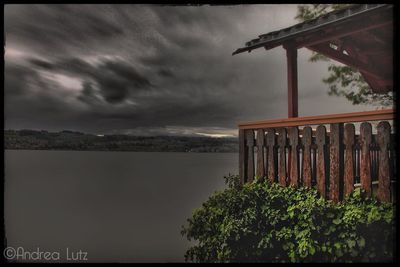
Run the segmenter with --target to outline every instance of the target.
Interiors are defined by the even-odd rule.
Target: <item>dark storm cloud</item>
[[[28,49],[34,49],[39,52],[49,54],[53,54],[70,52],[82,49],[86,45],[89,50],[95,42],[102,42],[123,36],[124,28],[116,24],[112,17],[108,16],[111,7],[99,5],[94,11],[90,6],[58,5],[6,5],[5,12],[6,36],[11,35],[18,37],[20,42],[18,44]]]
[[[52,64],[49,62],[43,60],[37,59],[29,59],[30,63],[34,66],[48,70],[53,70],[54,68],[53,64]]]
[[[55,60],[52,62],[44,60],[37,58],[31,58],[28,60],[32,66],[32,67],[37,68],[42,68],[48,70],[52,70],[58,72],[64,72],[69,73],[75,75],[92,75],[95,73],[93,72],[94,68],[91,65],[84,61],[78,58],[66,58]]]
[[[150,88],[151,84],[149,80],[145,77],[137,72],[134,67],[129,65],[122,62],[114,62],[108,61],[101,64],[94,72],[92,76],[98,84],[100,91],[105,100],[110,103],[119,103],[125,100],[129,97],[132,92],[134,93],[141,90]]]
[[[82,91],[84,95],[88,92],[88,87],[90,83],[87,79],[92,79],[97,85],[101,94],[106,101],[110,103],[119,103],[127,99],[131,93],[136,91],[150,88],[151,84],[149,80],[138,72],[133,66],[124,62],[112,61],[106,60],[97,66],[93,66],[77,58],[71,58],[58,61],[53,64],[39,59],[29,59],[30,63],[37,68],[41,68],[55,72],[64,73],[77,76],[84,80]],[[90,84],[91,91],[93,91],[93,86]]]
[[[99,99],[96,94],[95,90],[92,84],[92,83],[86,81],[86,82],[83,83],[82,88],[81,94],[77,97],[79,100],[88,104],[92,104],[98,102],[99,100]]]
[[[161,76],[166,77],[174,77],[174,76],[173,72],[168,69],[164,68],[160,68],[157,73]]]
[[[5,5],[6,65],[5,74],[6,128],[38,128],[57,130],[66,128],[92,132],[175,132],[190,127],[192,132],[202,129],[206,132],[218,129],[225,131],[235,130],[239,121],[286,117],[286,98],[285,55],[283,50],[257,51],[232,57],[231,53],[245,42],[263,33],[295,24],[296,5],[281,5],[175,7],[131,5]],[[321,79],[325,73],[323,65],[306,63],[309,54],[301,52],[299,56],[299,73],[305,77],[319,77],[314,79],[303,79],[299,76],[299,95],[307,96],[299,101],[300,114],[311,115],[327,96],[323,92]],[[323,107],[343,110],[343,103],[331,98]]]
[[[30,78],[34,78],[36,79],[38,78],[36,72],[35,72],[28,68],[22,67],[18,65],[12,64],[5,64],[5,73],[8,73],[5,77],[4,84],[5,95],[12,97],[13,96],[17,96],[23,94],[28,83]]]

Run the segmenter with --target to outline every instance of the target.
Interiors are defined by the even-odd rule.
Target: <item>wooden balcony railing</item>
[[[389,122],[394,120],[394,109],[374,111],[339,114],[242,123],[239,126],[239,171],[242,183],[249,182],[256,177],[279,183],[284,186],[290,185],[311,187],[315,186],[321,195],[326,198],[338,202],[353,191],[355,187],[360,186],[365,190],[367,195],[376,194],[379,199],[387,202],[395,199],[394,195],[395,191],[393,184],[396,179],[394,140],[394,132]],[[362,122],[357,132],[354,123]],[[371,121],[376,127],[376,132],[372,126]],[[325,125],[329,125],[328,132]]]

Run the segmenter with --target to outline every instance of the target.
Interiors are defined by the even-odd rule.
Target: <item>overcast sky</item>
[[[53,131],[67,129],[99,134],[126,133],[141,135],[182,134],[208,134],[237,135],[237,122],[287,117],[286,57],[282,46],[271,50],[258,49],[252,52],[231,56],[233,51],[258,35],[293,25],[297,9],[297,5],[246,5],[230,6],[170,7],[142,5],[6,5],[4,10],[6,43],[5,66],[5,129],[43,129]],[[299,52],[299,116],[316,115],[357,111],[374,109],[369,106],[354,106],[343,98],[328,96],[328,87],[321,82],[327,74],[327,63],[308,63],[309,52],[302,48]]]

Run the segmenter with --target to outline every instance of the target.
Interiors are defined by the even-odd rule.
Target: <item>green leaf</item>
[[[365,247],[365,240],[362,236],[361,238],[357,240],[357,242],[358,246],[362,248]]]
[[[333,223],[337,225],[341,223],[343,221],[339,218],[337,218],[333,220]]]
[[[315,254],[315,249],[312,245],[309,249],[310,254],[313,255]]]
[[[340,249],[341,248],[341,244],[339,242],[335,242],[337,243],[334,243],[334,247],[337,249]]]
[[[349,248],[353,248],[356,244],[357,243],[353,240],[349,239],[348,241],[347,239],[347,243]]]
[[[329,212],[329,214],[328,212],[326,216],[329,218],[334,218],[335,215],[333,213]]]

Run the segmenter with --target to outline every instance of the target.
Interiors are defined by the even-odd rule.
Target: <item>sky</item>
[[[283,48],[279,47],[268,51],[261,49],[232,56],[232,52],[259,35],[296,24],[297,5],[170,6],[140,5],[10,5],[4,7],[5,51],[5,129],[32,129],[54,131],[71,130],[97,134],[170,135],[221,136],[237,136],[237,124],[246,121],[287,118],[286,54]],[[326,62],[312,63],[307,61],[311,53],[305,49],[300,49],[298,57],[299,85],[299,116],[306,116],[369,110],[375,108],[367,105],[355,106],[343,98],[328,95],[328,88],[321,80],[328,75]]]

